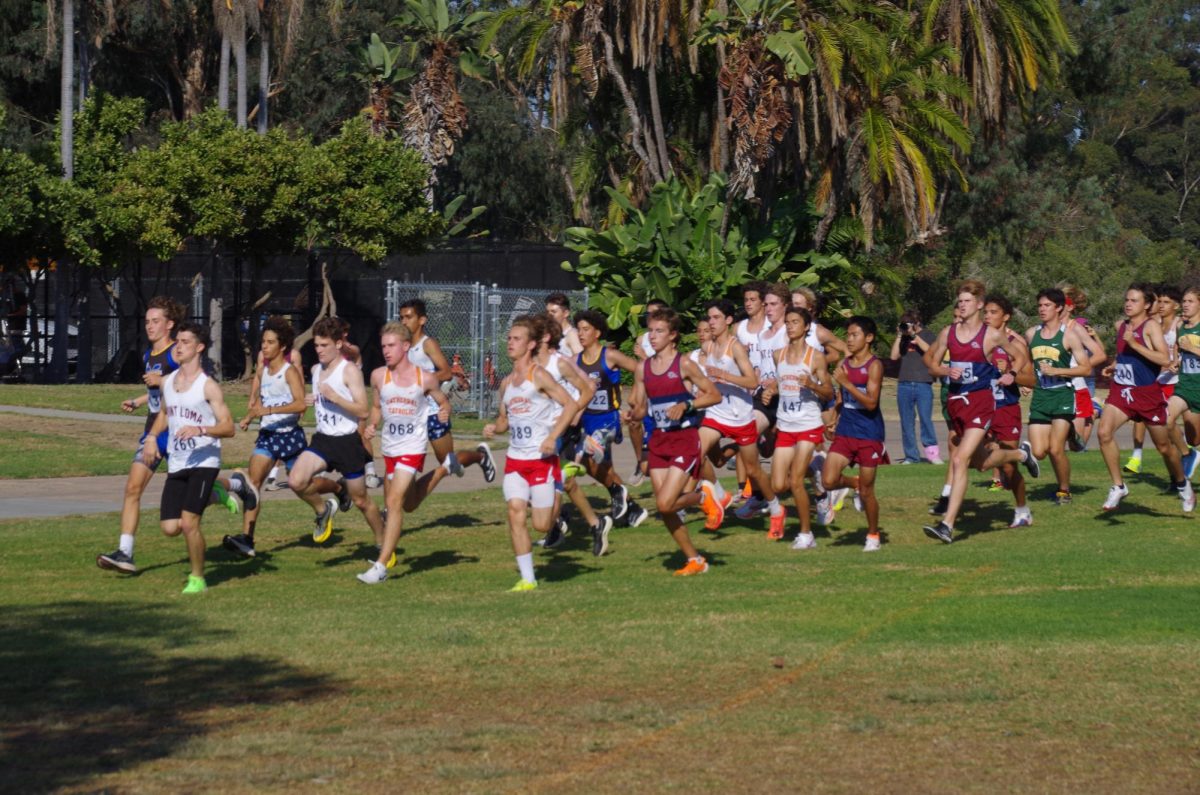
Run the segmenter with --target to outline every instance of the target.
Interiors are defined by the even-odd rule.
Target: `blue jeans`
[[[932,407],[933,397],[932,384],[918,382],[902,381],[898,383],[897,400],[900,417],[905,461],[918,462],[922,460],[921,450],[917,446],[914,409],[920,420],[921,444],[922,448],[938,444],[932,421]]]

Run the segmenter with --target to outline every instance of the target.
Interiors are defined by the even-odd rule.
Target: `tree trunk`
[[[248,105],[247,100],[248,88],[246,31],[243,30],[235,45],[234,51],[237,73],[236,119],[238,128],[243,129],[247,126]]]
[[[257,128],[258,134],[265,134],[268,130],[268,107],[270,83],[270,55],[269,30],[264,23],[260,33],[259,86]]]
[[[83,107],[90,84],[91,63],[86,26],[87,15],[85,13],[80,19],[77,28],[78,64],[78,107]]]
[[[616,62],[613,39],[602,30],[600,34],[610,75],[616,84],[632,126],[630,138],[631,144],[639,158],[646,164],[654,183],[663,181],[663,176],[657,165],[657,157],[650,155],[639,139],[643,136],[644,125],[635,100]]]
[[[73,89],[74,67],[74,35],[75,23],[74,0],[63,0],[62,11],[62,37],[60,99],[61,105],[61,129],[60,158],[63,178],[69,180],[73,178],[73,132],[74,96]]]
[[[649,93],[651,116],[657,147],[657,153],[660,160],[660,167],[664,178],[670,178],[673,174],[668,152],[666,138],[659,99],[657,77],[657,45],[652,44],[650,57],[647,66],[647,78],[649,86]]]
[[[219,67],[218,98],[218,106],[221,110],[228,111],[229,107],[229,77],[231,44],[227,35],[222,34]]]

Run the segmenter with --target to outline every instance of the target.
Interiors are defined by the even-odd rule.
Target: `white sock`
[[[715,496],[717,500],[724,500],[726,493],[719,481],[714,479],[712,482]]]
[[[268,474],[267,480],[277,480],[280,467],[278,465],[274,465]]]
[[[131,534],[120,534],[119,547],[120,551],[132,557],[134,550],[134,546],[135,536]]]
[[[1131,454],[1131,459],[1141,461],[1143,451],[1141,447],[1135,447]]]
[[[771,516],[777,516],[783,513],[783,509],[777,497],[771,500],[768,505]]]
[[[941,495],[943,497],[949,497],[952,489],[950,484],[946,484],[943,488]]]
[[[521,555],[517,555],[516,559],[522,578],[526,581],[531,583],[536,582],[534,571],[533,557],[532,553],[528,553]]]
[[[376,471],[374,461],[372,460],[366,464],[365,471],[367,475],[375,475]]]

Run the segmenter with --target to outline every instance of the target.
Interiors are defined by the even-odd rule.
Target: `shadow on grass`
[[[279,568],[272,561],[272,554],[265,552],[257,552],[255,558],[246,558],[237,553],[231,552],[221,547],[208,550],[206,561],[205,579],[210,587],[226,582],[255,576],[262,573],[275,571]]]
[[[462,529],[475,527],[496,526],[502,525],[503,521],[483,521],[477,516],[461,513],[457,513],[441,517],[411,528],[406,527],[402,530],[404,534],[414,533],[437,528],[449,528]]]
[[[85,784],[94,777],[168,757],[198,736],[222,728],[215,716],[225,707],[241,708],[326,697],[337,689],[328,675],[300,670],[276,659],[254,655],[219,657],[205,655],[202,648],[217,634],[176,606],[163,605],[60,603],[30,607],[7,607],[0,615],[0,792],[48,791]]]
[[[683,552],[677,549],[672,551],[666,551],[644,558],[648,561],[659,559],[663,568],[669,571],[673,572],[686,565],[687,559]],[[727,555],[714,553],[706,551],[697,545],[697,552],[704,557],[710,567],[723,567],[726,563]]]
[[[299,537],[294,540],[274,546],[270,551],[273,552],[280,552],[295,548],[320,549],[333,546],[339,543],[344,539],[344,535],[336,529],[334,529],[328,539],[322,543],[315,542],[310,534],[306,534]]]
[[[868,533],[867,527],[863,527],[838,536],[830,545],[839,547],[844,546],[864,546]],[[886,530],[880,529],[880,539],[882,544],[888,543],[889,535]]]
[[[470,555],[464,555],[454,550],[438,550],[424,555],[407,557],[398,562],[400,566],[407,568],[397,575],[397,579],[416,575],[425,572],[454,565],[478,563],[480,559],[476,556]]]

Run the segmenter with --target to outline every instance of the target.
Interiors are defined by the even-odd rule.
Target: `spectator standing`
[[[942,464],[935,430],[932,421],[932,377],[923,361],[924,353],[936,339],[934,334],[923,327],[919,314],[910,309],[901,317],[890,353],[891,360],[900,362],[897,396],[897,403],[900,416],[904,457],[901,464],[921,463],[922,457],[917,445],[916,418],[920,420],[920,438],[925,460],[935,464]]]

